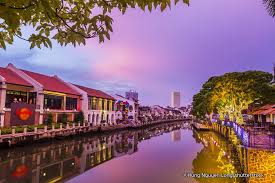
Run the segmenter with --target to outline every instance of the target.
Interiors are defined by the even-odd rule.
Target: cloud
[[[275,27],[274,20],[267,14],[261,2],[248,0],[237,0],[222,2],[218,0],[209,1],[195,1],[191,3],[190,7],[179,5],[162,13],[155,11],[151,13],[145,13],[140,10],[132,9],[123,15],[117,12],[113,14],[114,22],[113,26],[114,31],[111,35],[111,40],[99,45],[96,39],[86,41],[88,45],[76,48],[70,47],[62,47],[54,44],[52,49],[39,49],[29,50],[28,45],[20,41],[16,41],[6,52],[0,51],[1,64],[5,64],[11,61],[22,68],[51,75],[56,74],[65,80],[100,89],[106,91],[123,93],[130,88],[140,91],[141,101],[148,104],[169,104],[170,92],[177,89],[183,93],[183,102],[190,102],[193,96],[200,88],[202,83],[206,81],[208,77],[234,71],[240,71],[252,69],[271,71],[274,58],[275,40]]]

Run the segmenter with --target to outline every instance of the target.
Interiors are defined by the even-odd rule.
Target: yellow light
[[[49,183],[55,183],[61,180],[62,179],[61,175],[60,177],[58,177],[48,182]]]
[[[59,96],[66,96],[66,94],[57,92],[48,91],[44,91],[44,94],[54,95]]]

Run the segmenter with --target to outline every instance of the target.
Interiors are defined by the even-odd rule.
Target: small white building
[[[128,99],[120,95],[116,94],[111,96],[116,100],[116,116],[119,117],[118,114],[119,116],[122,112],[122,115],[127,116],[127,118],[128,120],[128,117],[133,116],[133,120],[137,120],[138,116],[138,102],[130,99]]]
[[[82,94],[82,110],[84,114],[85,118],[92,126],[96,126],[99,125],[104,122],[104,123],[111,124],[116,124],[115,109],[115,99],[110,95],[102,91],[82,86],[73,84],[71,84],[71,88],[72,87],[80,93]]]

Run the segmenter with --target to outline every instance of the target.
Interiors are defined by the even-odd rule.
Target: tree
[[[273,17],[275,17],[275,0],[263,0],[263,1],[266,6],[266,8],[269,14]]]
[[[209,114],[213,112],[214,110],[213,101],[211,104],[210,95],[211,97],[211,92],[209,91],[212,91],[215,85],[215,83],[217,79],[217,77],[212,77],[205,83],[204,83],[200,92],[193,96],[193,104],[192,114],[199,118],[204,118],[206,114]]]
[[[48,113],[47,116],[45,123],[48,125],[51,125],[53,122],[53,114],[52,113]]]
[[[249,71],[245,72],[239,72],[227,73],[221,76],[215,77],[210,78],[202,87],[202,88],[198,94],[194,95],[193,100],[193,112],[195,116],[202,118],[207,114],[211,114],[215,112],[219,113],[222,120],[227,114],[231,120],[235,120],[240,123],[244,122],[243,121],[242,114],[242,110],[247,109],[250,104],[256,101],[262,104],[271,103],[275,103],[275,88],[270,84],[272,80],[272,74],[260,71]]]
[[[118,9],[124,14],[129,8],[135,8],[137,7],[145,11],[146,7],[150,12],[154,8],[160,7],[161,11],[164,11],[167,7],[171,7],[171,0],[18,0],[14,1],[8,0],[0,0],[0,47],[6,49],[6,43],[12,44],[15,36],[30,43],[30,48],[36,47],[41,48],[41,44],[47,47],[52,47],[51,39],[56,40],[61,45],[73,44],[74,46],[86,43],[86,39],[91,38],[98,38],[100,43],[106,39],[110,39],[110,32],[112,32],[112,26],[113,20],[110,15],[113,10]],[[32,27],[32,33],[29,35],[22,35],[21,28],[25,26]],[[183,0],[184,3],[189,5],[189,0]],[[176,5],[180,0],[174,0]]]
[[[66,113],[62,113],[61,118],[61,123],[67,123],[67,117],[68,117]]]
[[[84,121],[84,115],[83,111],[81,111],[77,114],[76,115],[74,119],[75,122],[79,122],[83,123]]]

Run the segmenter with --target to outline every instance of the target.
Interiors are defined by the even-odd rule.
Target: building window
[[[27,101],[27,92],[19,91],[7,90],[6,93],[6,98],[5,107],[10,108],[12,102],[13,103],[19,103],[21,102],[26,103]]]
[[[36,92],[32,92],[28,93],[28,103],[31,104],[36,104],[36,100],[37,96]]]
[[[96,117],[96,122],[99,122],[99,114],[97,114]]]
[[[116,102],[112,101],[112,109],[110,110],[115,111],[115,103]]]
[[[107,110],[110,110],[110,102],[111,101],[107,100]]]
[[[114,120],[114,114],[112,114],[111,117],[111,121],[113,124]]]
[[[104,108],[103,109],[104,106],[103,105],[104,103],[102,99],[98,99],[98,110],[103,110]]]
[[[101,122],[103,122],[104,118],[104,113],[102,113],[101,116]]]
[[[91,114],[88,114],[88,121],[90,124],[91,118]]]
[[[63,109],[64,97],[62,96],[49,95],[45,94],[44,97],[44,109],[48,109],[46,108],[52,109],[56,109],[60,110]]]
[[[101,106],[101,110],[104,110],[104,106],[105,100],[102,99],[101,101],[102,101],[101,105],[102,104]]]
[[[106,122],[109,123],[109,114],[107,114],[106,118]]]
[[[88,100],[88,108],[90,111],[91,108],[92,98],[89,97]]]
[[[66,97],[66,110],[72,110],[77,109],[77,98]]]
[[[92,117],[92,122],[94,125],[95,119],[95,114],[93,114]]]
[[[96,108],[97,100],[96,98],[92,98],[92,102],[91,107],[92,110],[96,110],[97,106]]]

